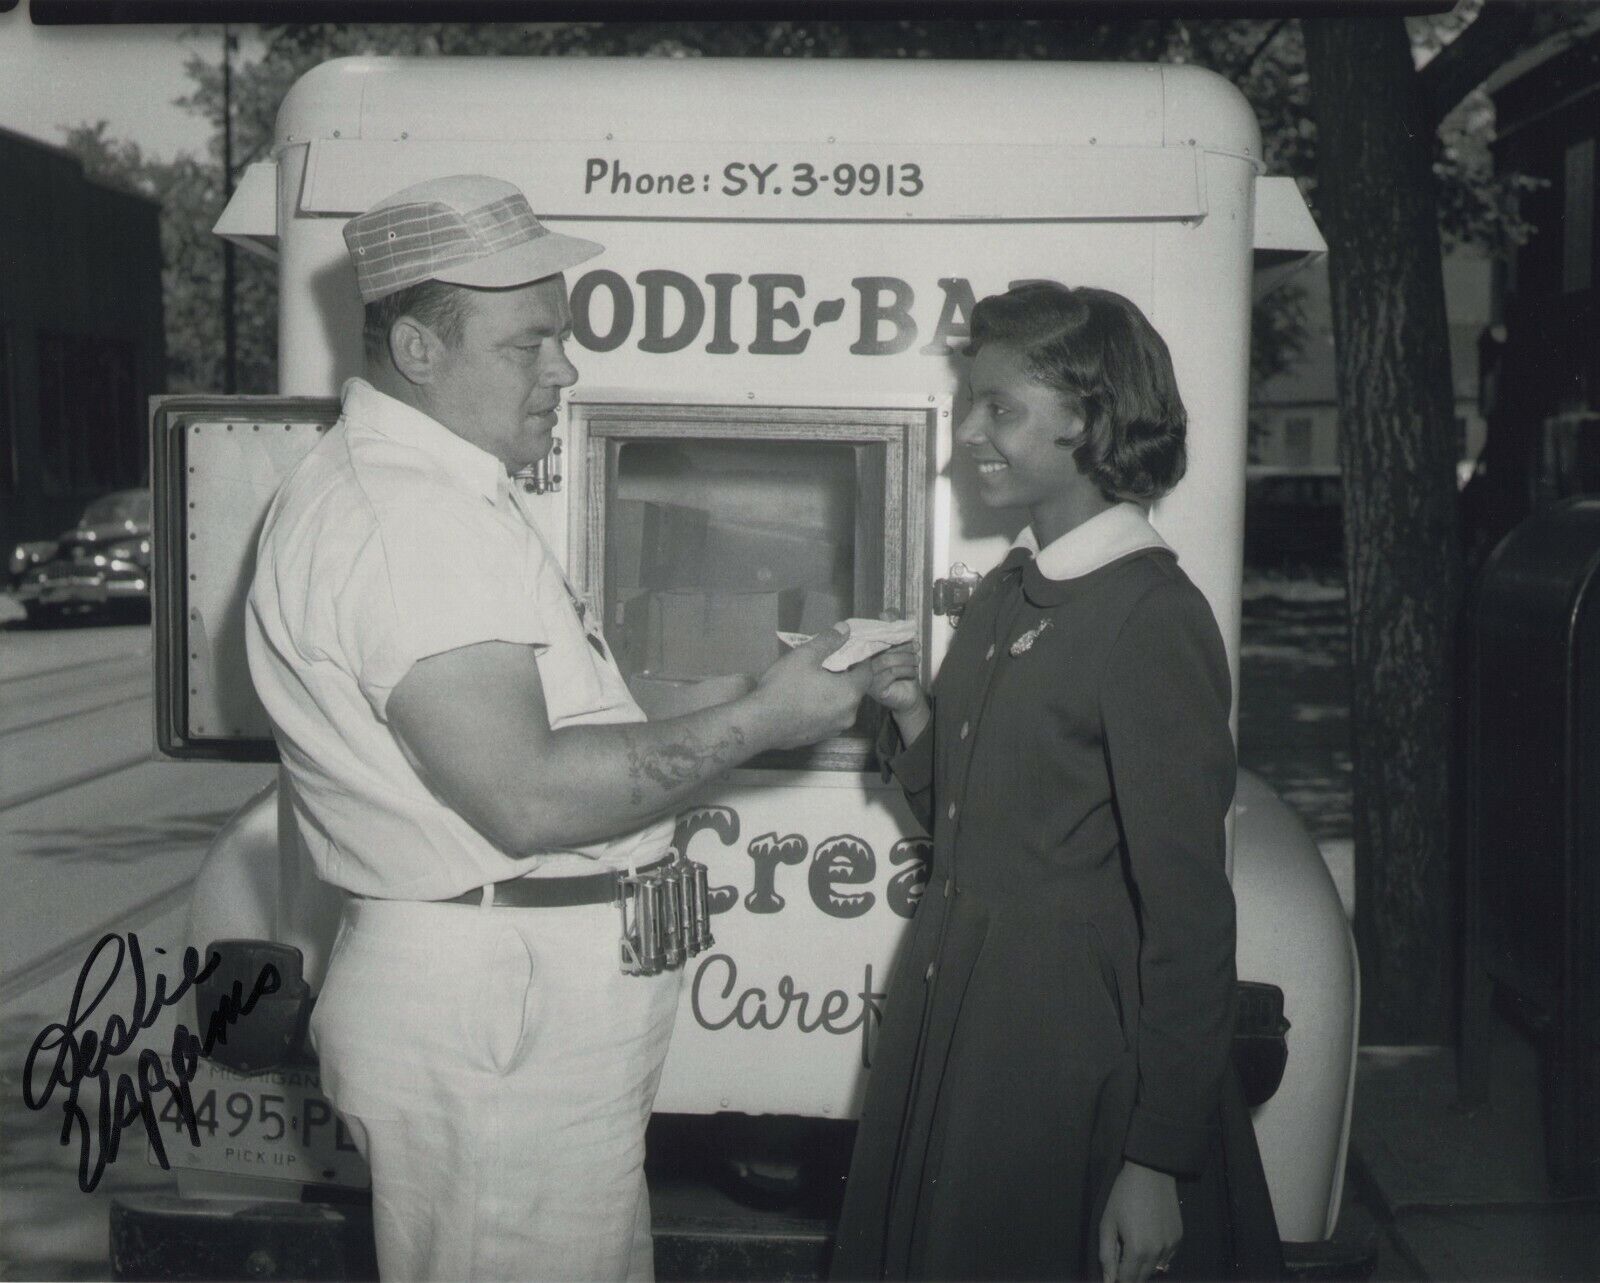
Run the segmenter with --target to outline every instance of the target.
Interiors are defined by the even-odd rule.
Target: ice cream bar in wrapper
[[[833,672],[842,672],[890,647],[913,640],[917,632],[914,621],[885,621],[851,617],[846,622],[850,635],[841,646],[822,661],[822,667]],[[776,636],[786,645],[794,647],[804,644],[815,635],[779,631]]]

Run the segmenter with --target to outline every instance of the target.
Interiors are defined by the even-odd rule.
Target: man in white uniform
[[[833,675],[820,662],[843,638],[832,630],[781,659],[734,700],[665,721],[648,723],[534,526],[510,477],[548,453],[560,395],[578,377],[563,349],[571,327],[563,272],[602,247],[546,230],[512,184],[464,175],[408,187],[351,221],[344,229],[366,310],[367,377],[345,384],[342,417],[282,485],[263,528],[246,629],[253,679],[274,725],[301,833],[321,877],[351,893],[311,1025],[325,1084],[371,1166],[380,1269],[384,1279],[651,1279],[650,1211],[643,1176],[644,1133],[677,1006],[681,973],[622,974],[615,871],[650,869],[667,853],[675,808],[697,789],[759,752],[839,734],[854,718],[869,667]]]

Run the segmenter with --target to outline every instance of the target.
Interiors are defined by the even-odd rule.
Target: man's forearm
[[[515,851],[523,853],[582,845],[618,835],[672,811],[693,792],[774,744],[774,718],[755,694],[666,721],[572,726],[553,732],[547,751],[526,765],[531,784],[521,795],[528,802],[517,808]]]
[[[521,854],[573,849],[625,833],[675,810],[692,793],[763,750],[813,742],[848,728],[864,690],[858,679],[824,670],[820,664],[844,637],[832,630],[774,662],[753,689],[733,700],[655,722],[575,725],[552,730],[536,653],[527,645],[493,642],[464,647],[418,661],[391,694],[385,710],[397,742],[440,800],[506,852]]]

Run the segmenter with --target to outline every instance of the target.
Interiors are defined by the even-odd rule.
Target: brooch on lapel
[[[1038,625],[1019,636],[1009,647],[1009,653],[1014,657],[1022,655],[1030,649],[1039,635],[1052,626],[1049,619],[1044,619]]]

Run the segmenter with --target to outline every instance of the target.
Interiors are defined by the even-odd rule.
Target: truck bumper
[[[129,1195],[113,1200],[110,1217],[112,1277],[118,1280],[373,1280],[378,1277],[370,1203],[328,1204],[185,1198],[173,1195]],[[819,1280],[825,1278],[831,1246],[831,1218],[745,1208],[706,1184],[652,1182],[656,1275],[659,1280]]]
[[[174,1195],[127,1195],[113,1200],[110,1211],[112,1277],[119,1280],[299,1279],[308,1280],[370,1280],[378,1278],[370,1203],[333,1204],[184,1198]]]

